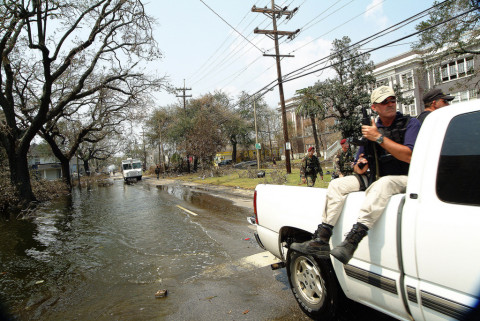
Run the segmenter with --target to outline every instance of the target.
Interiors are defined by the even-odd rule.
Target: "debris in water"
[[[163,290],[159,290],[155,293],[155,297],[158,298],[162,298],[166,296],[167,296],[167,292],[169,292],[165,289],[161,289]]]
[[[38,281],[35,282],[36,285],[44,283],[44,280],[40,280]]]
[[[251,239],[250,238],[246,238],[243,240],[247,241]]]
[[[249,313],[249,310],[246,310],[242,313],[245,314]]]

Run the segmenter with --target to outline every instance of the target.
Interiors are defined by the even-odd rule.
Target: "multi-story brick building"
[[[313,135],[313,129],[311,119],[297,114],[296,111],[298,104],[297,98],[293,97],[285,101],[286,107],[286,114],[292,153],[294,158],[302,158],[305,154],[309,147],[315,147],[315,143]],[[316,118],[316,126],[319,139],[321,145],[320,148],[322,149],[318,155],[325,156],[331,154],[333,150],[337,150],[340,146],[338,142],[340,138],[340,133],[333,132],[331,128],[335,121],[332,117],[322,121]]]

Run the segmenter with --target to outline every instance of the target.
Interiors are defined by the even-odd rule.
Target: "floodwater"
[[[112,186],[87,189],[75,189],[70,196],[42,207],[34,220],[0,220],[0,298],[11,314],[20,320],[30,320],[145,319],[161,319],[175,312],[181,303],[181,298],[155,299],[154,294],[161,289],[174,290],[177,285],[199,275],[202,270],[223,262],[228,254],[203,226],[211,226],[228,231],[233,225],[243,222],[250,213],[245,209],[228,210],[228,201],[177,187],[170,187],[162,190],[141,182],[133,185],[128,185],[116,180]],[[193,205],[197,211],[208,213],[200,220],[193,220],[178,205],[185,207]]]

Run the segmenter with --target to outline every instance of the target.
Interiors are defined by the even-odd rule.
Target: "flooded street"
[[[229,319],[256,320],[300,320],[304,318],[289,290],[285,272],[270,270],[267,256],[256,243],[245,218],[252,214],[250,209],[236,206],[230,201],[177,186],[158,188],[144,181],[132,186],[116,180],[112,186],[87,189],[75,189],[71,196],[43,207],[32,221],[0,221],[0,292],[2,301],[12,315],[21,320],[221,320]],[[168,297],[159,299],[153,295],[160,289],[168,289]]]

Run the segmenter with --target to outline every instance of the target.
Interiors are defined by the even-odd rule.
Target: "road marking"
[[[179,205],[177,205],[177,207],[192,215],[197,216],[199,215]]]

